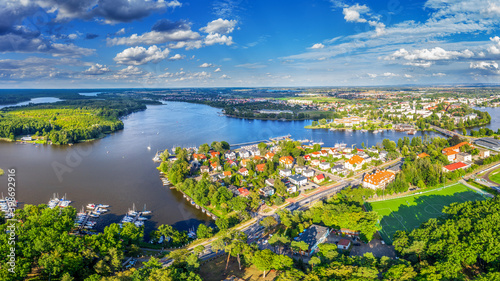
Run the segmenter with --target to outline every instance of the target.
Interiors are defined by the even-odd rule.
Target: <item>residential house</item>
[[[235,160],[236,158],[236,153],[233,151],[229,151],[225,153],[224,157],[228,160]]]
[[[289,176],[289,178],[290,182],[298,186],[301,186],[307,184],[307,178],[305,176],[301,175],[292,175],[294,176]]]
[[[192,155],[194,161],[197,162],[201,162],[206,159],[208,158],[203,154],[196,154],[196,153]]]
[[[300,174],[307,169],[305,166],[296,166],[295,168],[295,172],[299,174]]]
[[[265,155],[265,157],[268,161],[269,160],[273,158],[275,154],[271,152],[267,152]]]
[[[379,156],[383,158],[387,158],[388,154],[388,152],[386,151],[381,151],[379,154]]]
[[[385,188],[387,184],[394,180],[395,178],[395,173],[386,170],[386,171],[377,170],[376,172],[372,174],[366,175],[365,176],[363,180],[363,187],[368,188],[375,189],[373,190],[378,189]]]
[[[224,171],[223,173],[224,177],[231,177],[232,176],[232,172],[230,171]]]
[[[270,178],[265,180],[265,184],[270,186],[274,186],[275,180]]]
[[[249,151],[252,157],[253,156],[260,156],[260,150],[256,147],[254,147],[249,150]]]
[[[328,151],[326,150],[321,150],[320,152],[320,156],[323,157],[327,157],[328,155]]]
[[[330,163],[328,162],[321,162],[319,165],[319,169],[326,170],[330,169]]]
[[[219,157],[220,157],[220,152],[216,151],[211,151],[210,154],[212,158]]]
[[[297,186],[292,184],[288,184],[290,185],[287,185],[287,192],[289,193],[293,193],[297,192]]]
[[[257,155],[253,157],[253,160],[258,161],[260,161],[264,159],[263,157]]]
[[[209,173],[210,169],[209,171],[209,167],[205,166],[201,166],[200,168],[200,172],[203,174],[204,173]]]
[[[249,174],[249,173],[248,169],[244,168],[242,168],[238,170],[238,173],[244,176],[248,176]]]
[[[343,250],[348,250],[351,245],[351,240],[343,238],[344,239],[340,239],[337,245],[338,249]]]
[[[259,193],[263,196],[265,197],[272,196],[275,192],[274,188],[270,186],[265,186],[267,187],[264,187],[260,189],[259,188]]]
[[[469,166],[466,164],[462,162],[457,162],[452,164],[444,166],[443,168],[443,172],[450,172],[459,169],[467,169]]]
[[[318,245],[325,242],[327,238],[331,231],[326,227],[321,226],[313,224],[308,228],[299,236],[294,238],[293,240],[306,242],[309,246],[308,250],[300,254],[304,254],[308,256],[313,255],[318,248]]]
[[[257,165],[256,166],[256,171],[259,172],[264,172],[265,168],[265,164],[259,164]]]
[[[228,160],[226,163],[231,167],[237,166],[237,162],[234,160]]]
[[[285,168],[290,169],[293,167],[294,159],[292,156],[284,156],[279,159],[279,163],[285,167]]]
[[[210,165],[213,171],[218,171],[222,170],[221,164],[220,166],[219,163],[215,162],[211,163]]]
[[[457,161],[464,162],[468,162],[472,161],[472,155],[464,152],[459,152],[456,156]]]
[[[243,187],[241,188],[239,188],[238,191],[239,192],[241,196],[246,197],[250,195],[250,193],[248,189]]]
[[[354,155],[348,160],[344,163],[346,169],[353,171],[356,171],[361,169],[363,164],[365,163],[365,159],[357,155]]]
[[[456,155],[457,157],[458,152],[453,150],[449,150],[445,152],[444,151],[444,155],[447,157],[448,161],[453,162],[456,160]]]
[[[481,150],[479,154],[479,155],[481,158],[485,158],[490,156],[490,151],[488,150]]]
[[[417,155],[417,158],[423,158],[431,156],[429,155],[428,154],[424,152],[425,153],[421,153]]]
[[[340,164],[338,164],[334,166],[331,169],[331,171],[332,173],[339,172],[343,171],[345,169],[344,165]]]
[[[250,152],[247,150],[243,149],[239,151],[239,154],[240,158],[249,158],[250,156]]]
[[[324,174],[318,174],[318,175],[314,177],[313,181],[318,184],[322,183],[326,179]]]
[[[315,167],[319,166],[320,162],[321,164],[320,160],[316,159],[315,159],[311,161],[311,165]]]
[[[335,159],[339,159],[343,157],[343,155],[339,153],[336,153],[332,154],[332,157]]]
[[[239,196],[240,194],[239,190],[238,192],[238,187],[237,187],[234,185],[230,185],[228,188],[228,190],[232,192],[234,196]]]
[[[311,160],[311,156],[310,155],[306,155],[302,158],[304,158],[304,160],[309,161]]]
[[[246,167],[249,162],[251,162],[251,160],[249,159],[242,159],[240,162],[240,163],[242,167]]]
[[[279,175],[282,177],[288,177],[292,175],[292,171],[289,169],[284,169],[279,171]]]
[[[302,174],[304,176],[308,178],[313,177],[315,173],[314,170],[310,169],[305,170]]]

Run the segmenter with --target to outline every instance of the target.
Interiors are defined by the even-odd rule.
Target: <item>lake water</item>
[[[16,168],[18,202],[33,204],[47,203],[54,192],[73,201],[72,206],[78,209],[89,203],[101,203],[111,205],[111,213],[100,218],[99,227],[119,220],[134,203],[139,210],[147,203],[147,209],[153,211],[152,219],[146,223],[147,231],[160,224],[170,224],[180,229],[186,229],[195,225],[202,221],[208,221],[208,217],[193,207],[177,192],[162,186],[157,169],[158,164],[151,161],[157,151],[176,146],[187,147],[224,140],[232,144],[268,139],[274,137],[289,134],[296,139],[307,139],[324,142],[326,146],[332,146],[336,143],[356,144],[360,147],[362,141],[368,146],[374,145],[386,138],[393,140],[407,136],[405,133],[390,131],[377,134],[369,133],[303,129],[305,125],[310,125],[312,121],[272,121],[239,119],[220,116],[220,110],[204,105],[175,102],[170,102],[165,105],[148,106],[147,110],[131,114],[124,118],[125,129],[93,142],[79,144],[72,146],[38,145],[11,143],[0,143],[0,169]],[[7,177],[3,175],[0,179],[0,188],[6,195]],[[423,136],[420,131],[414,136]],[[438,136],[434,132],[429,136]]]
[[[62,101],[62,99],[51,97],[43,97],[39,98],[33,98],[29,101],[22,102],[15,104],[0,105],[0,109],[7,107],[11,107],[27,105],[31,103],[34,104],[48,103],[52,103],[60,101]]]

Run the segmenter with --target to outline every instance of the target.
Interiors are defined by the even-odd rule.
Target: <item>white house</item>
[[[305,176],[301,175],[292,175],[294,176],[289,176],[289,178],[290,182],[296,185],[301,186],[306,184],[307,182],[307,178]]]
[[[304,176],[309,178],[314,176],[314,170],[310,169],[307,170],[302,173],[303,177]]]
[[[356,171],[361,169],[363,164],[365,163],[365,159],[357,155],[354,155],[348,160],[344,163],[346,169],[353,171]]]
[[[326,170],[330,169],[330,167],[331,167],[329,162],[321,162],[319,165],[319,169]]]
[[[284,169],[279,171],[280,176],[285,177],[291,176],[292,175],[292,171],[289,169]]]

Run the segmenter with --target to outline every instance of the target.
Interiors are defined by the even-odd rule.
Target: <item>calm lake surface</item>
[[[89,203],[99,203],[111,205],[109,214],[102,216],[99,221],[98,229],[112,222],[118,222],[134,203],[137,209],[142,209],[146,203],[148,209],[154,213],[146,225],[146,232],[162,224],[169,224],[181,229],[187,229],[209,219],[205,214],[193,207],[177,192],[162,186],[157,169],[158,164],[151,161],[157,151],[176,146],[187,147],[224,140],[232,144],[268,139],[274,137],[289,134],[296,139],[307,139],[324,142],[326,146],[332,146],[336,143],[356,144],[360,147],[362,141],[369,147],[387,138],[394,140],[408,135],[404,133],[391,131],[377,134],[369,133],[303,129],[313,121],[274,121],[252,120],[230,118],[220,115],[220,110],[203,105],[175,102],[170,102],[165,105],[148,106],[147,110],[131,114],[124,119],[125,129],[96,141],[71,146],[32,145],[0,142],[0,169],[16,168],[17,200],[22,203],[34,204],[47,203],[54,192],[61,197],[66,194],[68,199],[73,201],[72,206],[78,209]],[[3,175],[0,179],[0,188],[6,195],[7,177]],[[420,131],[414,136],[424,136]],[[430,131],[429,136],[439,135]],[[146,149],[150,145],[152,150]]]
[[[15,104],[0,105],[0,109],[7,107],[21,106],[31,104],[29,103],[35,104],[48,103],[52,103],[60,101],[62,101],[62,99],[51,97],[43,97],[39,98],[33,98],[29,101],[22,102]]]

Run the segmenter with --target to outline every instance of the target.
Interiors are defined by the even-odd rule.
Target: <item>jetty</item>
[[[230,144],[231,147],[237,147],[249,145],[256,144],[263,142],[266,143],[270,141],[278,141],[286,139],[291,137],[290,133],[289,135],[281,136],[267,139],[255,141],[253,141],[242,143],[234,144]]]
[[[153,212],[147,211],[145,205],[144,207],[144,211],[136,211],[135,206],[133,203],[133,207],[131,211],[130,208],[127,213],[122,219],[119,225],[120,225],[121,228],[125,223],[132,223],[138,227],[140,227],[144,225],[144,221],[149,219],[143,216],[148,215],[149,215]]]
[[[182,191],[178,189],[177,190],[183,194],[183,198],[184,198],[192,205],[198,209],[199,209],[208,216],[215,220],[219,218],[214,214],[212,213],[207,209],[203,207],[198,205],[191,197]]]

